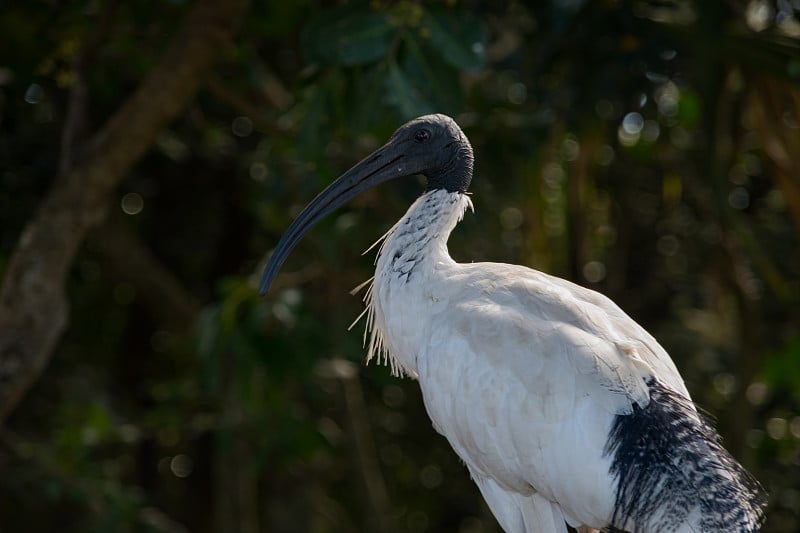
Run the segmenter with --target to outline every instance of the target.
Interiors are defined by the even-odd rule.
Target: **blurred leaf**
[[[438,112],[453,115],[457,114],[463,106],[463,98],[458,71],[446,63],[437,55],[433,53],[428,45],[423,41],[419,41],[409,36],[405,41],[405,52],[402,57],[401,62],[402,72],[426,101],[431,102],[433,108]]]
[[[373,62],[383,57],[387,52],[397,29],[385,14],[366,11],[361,7],[346,7],[325,11],[305,28],[303,35],[304,47],[309,58],[347,66],[361,65]]]
[[[396,108],[403,119],[408,120],[426,114],[433,113],[434,109],[430,103],[424,97],[419,90],[411,81],[407,75],[396,63],[392,63],[389,67],[385,83],[386,94],[388,102]]]
[[[489,33],[486,23],[467,10],[448,10],[436,7],[432,7],[424,12],[421,22],[422,34],[430,40],[431,50],[440,56],[453,67],[468,70],[482,68],[485,63],[485,53],[489,40]]]
[[[100,403],[94,403],[88,408],[86,416],[87,416],[86,423],[99,438],[105,437],[111,433],[113,428],[113,423],[111,415],[108,409]]]
[[[302,1],[284,2],[254,2],[252,7],[251,14],[247,21],[248,23],[253,25],[261,35],[278,36],[283,35],[292,30],[308,16],[309,4],[308,0],[300,0]]]
[[[386,119],[385,113],[391,110],[385,97],[386,82],[388,67],[385,63],[380,63],[369,69],[362,75],[356,78],[356,89],[354,93],[354,100],[350,107],[353,113],[350,123],[356,131],[368,130],[381,121]]]
[[[695,127],[701,118],[701,102],[697,93],[693,91],[689,91],[685,90],[680,93],[680,97],[678,103],[678,118],[682,125],[686,127]]]
[[[319,148],[326,146],[333,135],[331,114],[335,111],[335,103],[343,98],[344,76],[339,69],[328,69],[321,73],[315,86],[306,90],[301,100],[293,111],[299,116],[300,124],[295,140],[295,145],[306,160],[310,160],[318,164],[324,158],[324,151]]]
[[[774,352],[767,357],[763,365],[761,374],[765,382],[773,387],[780,387],[790,391],[795,395],[800,396],[800,336],[796,336],[789,339],[778,351]]]

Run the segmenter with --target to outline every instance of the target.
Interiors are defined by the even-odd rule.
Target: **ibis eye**
[[[415,133],[414,137],[416,141],[421,143],[427,141],[430,137],[430,132],[426,129],[420,129]]]

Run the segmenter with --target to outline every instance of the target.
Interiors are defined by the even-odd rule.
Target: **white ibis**
[[[608,298],[584,287],[525,267],[496,263],[457,264],[448,254],[447,238],[471,204],[467,191],[473,172],[473,151],[467,138],[453,119],[439,114],[420,117],[400,127],[386,144],[338,178],[303,210],[280,240],[264,272],[259,291],[264,295],[290,251],[316,222],[358,194],[389,179],[418,174],[427,177],[427,190],[385,235],[377,257],[375,275],[365,297],[370,335],[368,359],[377,357],[390,364],[393,372],[417,378],[434,428],[444,435],[466,466],[501,526],[508,532],[566,532],[566,526],[636,532],[753,532],[762,524],[765,502],[761,487],[721,445],[719,436],[697,411],[675,365],[658,342]]]

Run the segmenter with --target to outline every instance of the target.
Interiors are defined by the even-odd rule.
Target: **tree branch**
[[[87,118],[86,113],[89,97],[86,79],[87,70],[94,61],[98,51],[111,31],[113,20],[120,4],[116,1],[110,1],[105,4],[93,31],[83,43],[72,64],[72,78],[68,95],[68,101],[61,138],[58,176],[63,177],[73,168],[77,151],[87,135]]]
[[[128,281],[135,287],[137,296],[157,321],[173,331],[188,331],[200,313],[202,306],[171,272],[165,267],[139,237],[122,223],[118,217],[110,217],[106,222],[89,233],[89,241],[94,244],[103,260],[119,279]]]
[[[148,149],[159,131],[178,115],[193,95],[218,55],[229,43],[238,22],[249,4],[248,0],[200,0],[195,5],[158,63],[131,96],[88,143],[78,164],[56,181],[22,234],[8,264],[0,293],[0,422],[4,419],[45,367],[68,321],[68,305],[64,292],[64,279],[88,230],[103,219],[107,196],[121,178]]]
[[[263,132],[270,133],[278,132],[278,128],[270,121],[265,116],[261,109],[246,98],[227,86],[225,82],[216,75],[210,75],[206,81],[205,86],[215,98],[235,112],[247,117],[251,119],[257,129]]]

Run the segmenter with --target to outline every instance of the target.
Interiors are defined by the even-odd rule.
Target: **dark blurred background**
[[[450,239],[450,252],[456,260],[523,263],[610,295],[672,354],[696,401],[714,417],[727,447],[769,491],[768,533],[800,530],[800,32],[799,0],[660,1],[556,0],[537,2],[443,1],[254,1],[238,18],[238,31],[219,42],[213,67],[184,76],[197,87],[149,136],[134,132],[107,140],[108,153],[124,153],[129,142],[143,146],[100,197],[107,207],[63,262],[69,321],[36,370],[8,366],[9,384],[28,371],[30,386],[18,402],[10,402],[0,434],[0,530],[83,532],[493,532],[499,529],[456,456],[430,426],[415,381],[394,379],[384,366],[363,367],[362,323],[347,331],[363,304],[348,291],[372,275],[372,254],[360,254],[397,220],[422,189],[421,179],[392,182],[362,196],[316,227],[290,257],[268,298],[258,299],[254,286],[269,252],[299,209],[330,181],[385,140],[403,121],[428,112],[450,113],[462,126],[475,149],[474,208]],[[71,169],[92,169],[94,158],[81,156],[126,104],[142,115],[162,112],[160,99],[129,103],[138,86],[164,62],[191,62],[193,48],[167,54],[185,28],[213,29],[218,17],[191,18],[198,5],[227,3],[206,1],[31,0],[4,4],[0,14],[0,271],[10,292],[15,254],[24,252],[26,231],[44,198],[72,185],[93,199],[94,181],[77,182]],[[38,315],[44,332],[49,327],[47,307]],[[12,312],[28,299],[5,300]]]

